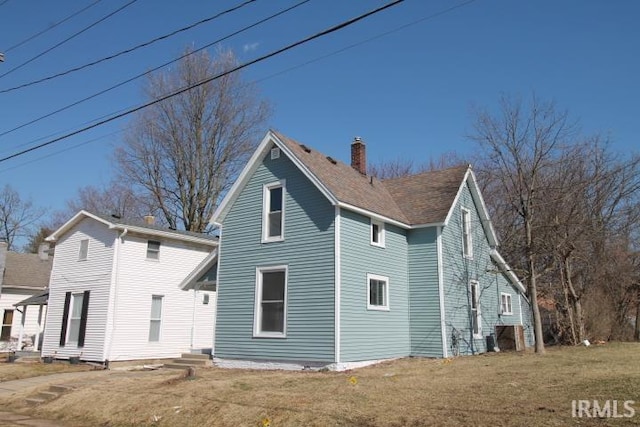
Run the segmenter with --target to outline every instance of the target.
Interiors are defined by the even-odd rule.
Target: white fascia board
[[[236,180],[229,191],[213,214],[209,222],[211,224],[220,224],[226,215],[228,210],[233,204],[248,181],[260,164],[261,159],[265,154],[274,138],[273,132],[269,131],[262,140]]]
[[[515,274],[511,269],[504,259],[497,250],[493,249],[490,253],[491,258],[497,263],[501,270],[509,279],[509,281],[521,291],[523,295],[526,295],[526,288]]]
[[[214,261],[217,262],[218,251],[214,250],[202,260],[198,266],[178,285],[179,289],[183,290],[187,290],[190,286],[194,285],[197,280],[199,276],[212,266]],[[216,280],[217,283],[217,277]]]
[[[455,207],[456,207],[461,196],[462,191],[465,185],[468,184],[469,189],[476,206],[480,206],[477,210],[481,219],[482,225],[490,245],[493,248],[497,247],[498,243],[496,233],[490,220],[487,208],[479,189],[475,175],[470,166],[469,166],[461,183],[457,193],[446,217],[443,225],[447,225],[454,213]]]
[[[214,240],[176,233],[170,231],[156,230],[143,227],[120,224],[113,224],[108,227],[112,229],[132,232],[149,236],[158,237],[163,237],[169,239],[201,244],[214,247],[218,245],[218,242]]]
[[[56,241],[64,234],[83,219],[86,218],[90,218],[111,227],[114,224],[84,210],[82,210],[77,213],[69,220],[56,230],[47,237],[46,236],[45,241],[51,242]]]
[[[318,189],[330,202],[334,206],[338,204],[338,200],[320,180],[310,171],[308,169],[283,142],[279,140],[276,135],[272,135],[272,140],[303,173]]]
[[[347,203],[342,202],[338,202],[337,205],[342,208],[364,215],[379,221],[391,224],[406,229],[413,228],[409,225],[404,223],[390,218],[382,215],[377,214],[371,211],[361,208],[355,206]]]

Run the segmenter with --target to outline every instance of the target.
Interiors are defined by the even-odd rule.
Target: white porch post
[[[35,337],[34,347],[34,351],[39,351],[39,341],[40,335],[42,331],[42,323],[43,305],[39,305],[38,320],[37,325],[38,323],[38,326]]]
[[[23,340],[24,330],[26,319],[26,312],[27,306],[22,306],[22,312],[20,328],[17,350],[17,351],[21,351],[22,349],[22,344]]]

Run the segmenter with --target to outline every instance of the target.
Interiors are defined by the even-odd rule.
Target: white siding
[[[114,242],[117,235],[116,230],[110,230],[103,224],[88,218],[81,221],[57,242],[50,281],[49,307],[47,316],[42,355],[60,358],[67,358],[71,356],[80,356],[84,360],[103,361],[105,328],[109,303],[109,293]],[[88,316],[84,347],[79,348],[75,345],[59,346],[66,292],[83,292],[90,291]],[[80,240],[89,239],[88,255],[86,261],[79,261]]]
[[[11,337],[17,339],[19,335],[22,316],[18,311],[18,308],[13,305],[38,293],[42,292],[42,290],[32,291],[21,290],[7,287],[3,287],[0,297],[0,320],[1,322],[4,310],[14,310],[11,332]],[[38,318],[39,306],[27,306],[25,324],[24,337],[31,336],[31,339],[38,331]],[[46,312],[46,305],[43,310],[42,325],[44,325],[44,316]],[[19,307],[21,311],[23,307]]]
[[[211,349],[213,345],[214,332],[215,314],[217,292],[203,291],[197,291],[195,294],[195,317],[194,338],[193,349]],[[204,304],[205,295],[208,295],[209,300],[208,304]],[[190,291],[189,294],[193,296],[195,291]]]
[[[108,332],[110,345],[106,353],[106,359],[110,361],[177,357],[182,352],[189,352],[191,345],[194,298],[193,291],[182,291],[179,287],[180,282],[214,249],[206,246],[197,246],[169,240],[152,238],[161,242],[159,260],[150,260],[146,259],[147,238],[129,233],[119,245],[115,291],[113,326]],[[152,295],[162,295],[162,320],[159,342],[148,342]],[[209,316],[202,316],[197,326],[204,331],[208,329],[213,330],[214,312]],[[215,309],[215,300],[211,298],[210,304],[206,306]]]

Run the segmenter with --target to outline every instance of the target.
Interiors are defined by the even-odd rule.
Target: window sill
[[[370,242],[370,245],[375,247],[384,248],[385,248],[385,244],[384,243],[380,243]]]
[[[254,333],[252,338],[260,338],[258,339],[268,338],[285,339],[287,338],[286,334],[282,333]]]
[[[266,243],[281,242],[285,240],[284,237],[281,237],[277,238],[271,238],[265,239],[264,237],[261,241],[262,244]]]
[[[372,311],[386,311],[386,312],[390,311],[390,308],[387,306],[372,306],[368,305],[367,308],[367,310]]]

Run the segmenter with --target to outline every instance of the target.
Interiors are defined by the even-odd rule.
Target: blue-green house
[[[499,343],[517,341],[519,347],[532,345],[531,309],[524,287],[497,251],[497,240],[471,167],[458,167],[382,181],[366,174],[365,144],[357,138],[351,146],[351,166],[338,161],[274,131],[268,132],[211,220],[221,230],[217,263],[217,305],[213,355],[221,363],[241,365],[247,363],[304,366],[329,366],[339,370],[381,360],[409,356],[446,357],[484,352]]]

